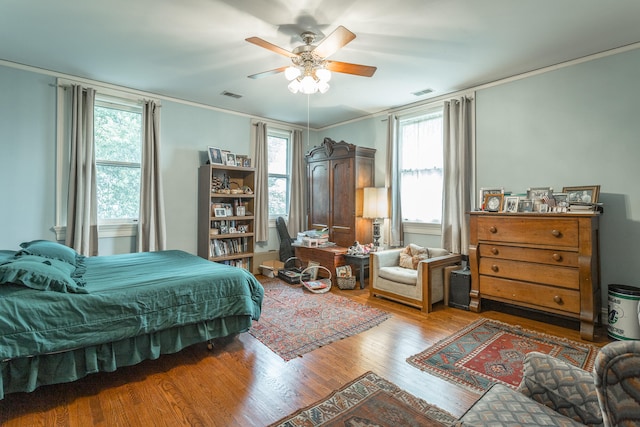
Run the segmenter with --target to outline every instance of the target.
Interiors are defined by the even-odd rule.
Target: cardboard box
[[[284,263],[278,260],[268,260],[260,265],[261,273],[266,276],[272,278],[277,276],[279,270],[284,268]]]

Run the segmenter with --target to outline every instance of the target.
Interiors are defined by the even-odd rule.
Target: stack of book
[[[570,213],[584,213],[588,214],[597,213],[603,213],[603,207],[602,203],[590,203],[574,202],[570,202],[567,211]]]

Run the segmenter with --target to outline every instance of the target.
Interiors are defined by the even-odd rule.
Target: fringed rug
[[[368,372],[326,398],[305,408],[299,410],[293,414],[271,425],[271,427],[320,426],[391,426],[450,426],[457,420],[451,414],[410,394],[372,372]]]
[[[286,361],[290,360],[316,349],[336,341],[365,331],[379,324],[389,318],[391,314],[353,301],[347,298],[330,293],[315,294],[305,290],[300,286],[289,285],[277,279],[261,279],[265,292],[260,320],[254,321],[249,333],[259,340]]]
[[[522,379],[524,358],[527,353],[535,351],[552,355],[582,369],[590,371],[599,348],[595,346],[523,329],[519,327],[487,319],[480,319],[462,330],[443,340],[426,350],[407,359],[408,363],[422,370],[464,387],[475,392],[484,392],[494,383],[500,383],[515,389]]]

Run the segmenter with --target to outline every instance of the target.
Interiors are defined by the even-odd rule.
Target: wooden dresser
[[[488,299],[579,319],[581,338],[593,341],[595,324],[600,314],[601,300],[599,258],[599,214],[506,213],[472,212],[470,216],[470,241],[469,260],[472,273],[471,300],[470,309],[478,313],[481,309],[481,299]]]

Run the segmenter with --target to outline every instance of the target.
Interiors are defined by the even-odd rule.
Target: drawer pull
[[[561,233],[562,234],[559,230],[554,230],[556,229],[552,230],[551,234],[555,237],[561,237]]]
[[[561,296],[556,295],[556,296],[553,297],[554,302],[556,302],[558,304],[563,304],[563,301]]]
[[[491,226],[489,229],[490,232],[494,234],[497,233],[497,228],[495,226]]]
[[[494,264],[494,265],[491,266],[492,271],[497,272],[499,271],[499,267],[498,266]]]
[[[562,256],[560,254],[554,253],[552,257],[555,261],[562,261]]]
[[[498,255],[499,254],[499,250],[496,248],[494,246],[491,250],[491,253],[495,255]]]

